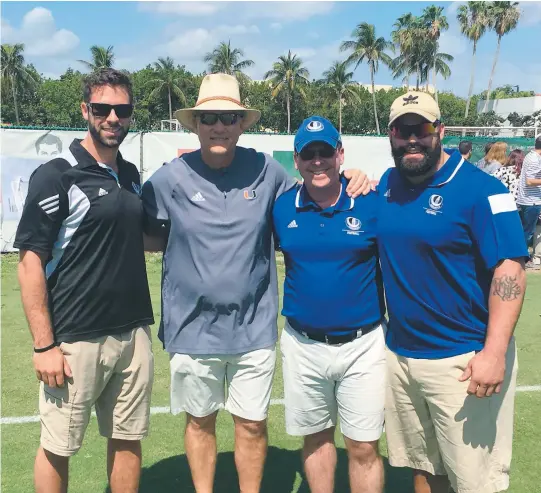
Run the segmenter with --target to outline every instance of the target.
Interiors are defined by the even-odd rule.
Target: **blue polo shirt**
[[[388,347],[399,355],[416,358],[437,359],[483,349],[487,329],[489,292],[495,266],[503,259],[523,257],[527,258],[527,251],[518,212],[513,198],[505,186],[497,179],[488,175],[463,159],[459,153],[453,153],[441,169],[425,182],[416,186],[401,177],[396,168],[392,168],[385,173],[378,186],[379,213],[378,218],[378,244],[389,316]]]
[[[346,194],[347,181],[341,178],[342,190],[338,202],[333,206],[323,210],[311,199],[304,186],[298,186],[279,197],[275,203],[273,211],[274,232],[285,259],[286,270],[282,314],[308,331],[332,335],[340,335],[381,320],[384,313],[384,305],[381,278],[378,262],[376,238],[376,212],[378,197],[373,193],[353,199]]]

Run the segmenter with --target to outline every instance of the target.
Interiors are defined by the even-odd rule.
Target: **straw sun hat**
[[[175,118],[180,122],[182,126],[196,133],[197,127],[195,116],[199,112],[225,111],[242,113],[241,128],[245,131],[256,123],[259,119],[261,115],[260,111],[244,107],[241,103],[239,85],[235,77],[221,73],[206,75],[201,84],[197,101],[195,107],[177,110],[174,114]]]

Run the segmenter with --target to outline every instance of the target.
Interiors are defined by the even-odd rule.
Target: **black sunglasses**
[[[336,149],[328,145],[326,145],[320,148],[304,148],[299,154],[300,158],[305,161],[313,160],[317,154],[321,158],[327,159],[333,157],[336,151]]]
[[[92,113],[95,117],[107,117],[111,112],[114,108],[115,113],[117,117],[122,119],[131,117],[133,113],[134,108],[133,104],[121,104],[113,105],[102,103],[86,103],[88,109],[90,109]]]
[[[425,122],[413,125],[406,125],[397,123],[392,126],[391,131],[391,135],[400,139],[404,140],[408,140],[412,134],[419,138],[424,138],[435,134],[438,130],[438,128],[441,122],[437,120],[434,122]]]
[[[198,115],[201,123],[205,125],[211,126],[217,123],[219,119],[223,125],[227,126],[234,125],[243,116],[236,113],[201,113]]]

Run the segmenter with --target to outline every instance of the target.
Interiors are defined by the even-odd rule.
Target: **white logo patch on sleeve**
[[[488,197],[489,202],[491,209],[493,215],[506,212],[511,212],[517,210],[517,206],[513,197],[510,193],[501,193],[503,194],[492,195]]]

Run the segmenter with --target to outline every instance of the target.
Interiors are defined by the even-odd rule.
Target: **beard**
[[[406,177],[417,177],[425,175],[431,172],[438,164],[441,156],[442,148],[441,141],[438,137],[434,148],[421,145],[419,142],[399,147],[395,147],[391,140],[391,148],[396,167],[401,174]],[[418,153],[424,156],[420,159],[412,159],[407,156],[413,153]]]
[[[104,131],[100,129],[100,125],[96,125],[90,122],[90,119],[88,122],[88,129],[90,133],[94,140],[98,142],[103,146],[109,148],[118,148],[125,138],[128,132],[129,128],[123,127],[121,124],[115,127],[109,126],[112,130],[119,130],[118,135],[114,136],[105,136]]]

